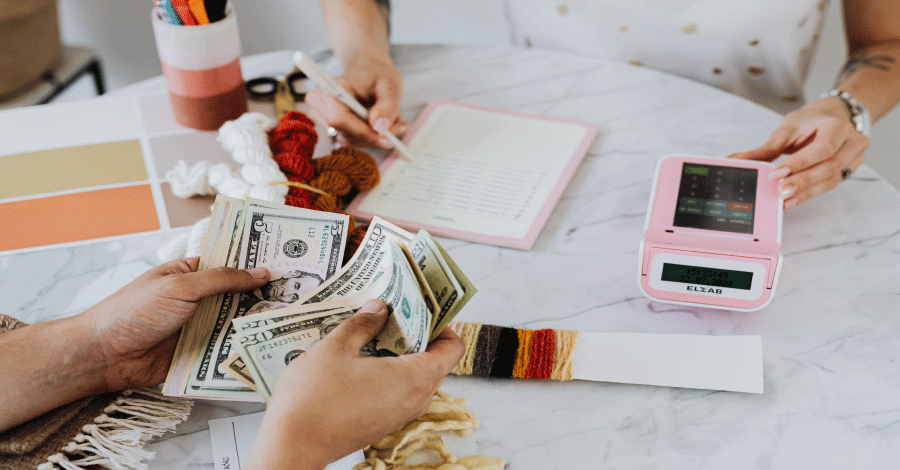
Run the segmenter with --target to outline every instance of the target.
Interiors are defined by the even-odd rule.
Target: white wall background
[[[61,31],[64,42],[92,47],[101,55],[109,88],[114,89],[161,73],[150,23],[151,1],[93,0],[59,0]],[[392,42],[397,43],[508,43],[508,31],[505,25],[503,0],[392,0]],[[329,46],[318,0],[231,0],[238,15],[244,55],[283,49],[302,49],[312,51]],[[806,88],[806,95],[809,100],[833,86],[834,78],[845,60],[846,52],[839,0],[831,0],[823,33]],[[900,106],[874,126],[866,162],[900,189]],[[79,90],[67,95],[79,97]],[[285,72],[291,68],[291,64],[285,64]],[[80,84],[84,90],[90,90],[89,86]]]

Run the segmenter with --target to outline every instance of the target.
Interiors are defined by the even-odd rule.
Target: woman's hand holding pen
[[[317,88],[306,95],[306,102],[330,125],[340,132],[338,137],[342,143],[362,147],[374,145],[383,148],[393,148],[392,144],[377,132],[387,130],[396,135],[404,135],[409,124],[400,114],[400,98],[402,94],[402,78],[400,73],[390,60],[378,59],[361,59],[347,64],[343,75],[334,79],[369,110],[369,123],[365,122],[337,99],[321,88]]]

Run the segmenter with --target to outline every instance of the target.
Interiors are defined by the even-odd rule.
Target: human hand
[[[355,61],[347,65],[345,72],[342,76],[335,78],[337,82],[356,98],[365,107],[369,109],[368,122],[364,121],[338,100],[330,95],[323,88],[317,88],[307,94],[305,100],[328,124],[340,132],[338,137],[342,143],[358,147],[375,146],[392,149],[392,144],[378,133],[388,130],[395,135],[404,135],[409,123],[400,115],[400,98],[402,94],[402,77],[390,59],[368,59]]]
[[[463,343],[453,331],[447,328],[423,352],[395,357],[369,357],[360,355],[359,351],[381,331],[388,317],[387,306],[379,300],[371,300],[364,305],[357,314],[341,323],[334,331],[314,345],[309,351],[293,360],[278,379],[262,425],[246,468],[320,468],[354,451],[361,449],[407,423],[424,415],[434,394],[447,374],[456,366],[464,351]]]
[[[783,199],[785,210],[833,188],[864,162],[864,152],[869,143],[868,138],[856,130],[849,118],[849,112],[840,98],[822,98],[786,115],[783,121],[762,146],[754,150],[732,154],[730,158],[771,161],[783,154],[789,154],[769,175],[770,180],[780,180],[779,192]]]
[[[265,268],[242,270],[222,267],[195,272],[199,263],[199,258],[176,260],[153,268],[76,318],[92,332],[100,362],[106,363],[106,389],[110,391],[154,385],[164,381],[177,342],[179,330],[197,309],[202,298],[226,292],[240,292],[260,287],[268,281],[269,273]]]

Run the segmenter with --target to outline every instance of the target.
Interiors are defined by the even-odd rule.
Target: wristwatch
[[[818,99],[833,97],[837,97],[842,100],[847,107],[850,114],[850,119],[853,123],[857,131],[868,137],[871,129],[871,120],[869,112],[860,102],[847,92],[837,89],[833,89],[820,95]]]

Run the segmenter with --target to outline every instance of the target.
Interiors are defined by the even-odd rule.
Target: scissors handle
[[[258,99],[272,99],[278,90],[278,86],[279,80],[273,77],[259,77],[247,81],[245,85],[247,91],[251,98]],[[301,86],[302,81],[306,79],[306,75],[299,71],[295,71],[287,76],[284,81],[287,85],[287,91],[297,100],[303,100],[307,91]]]

